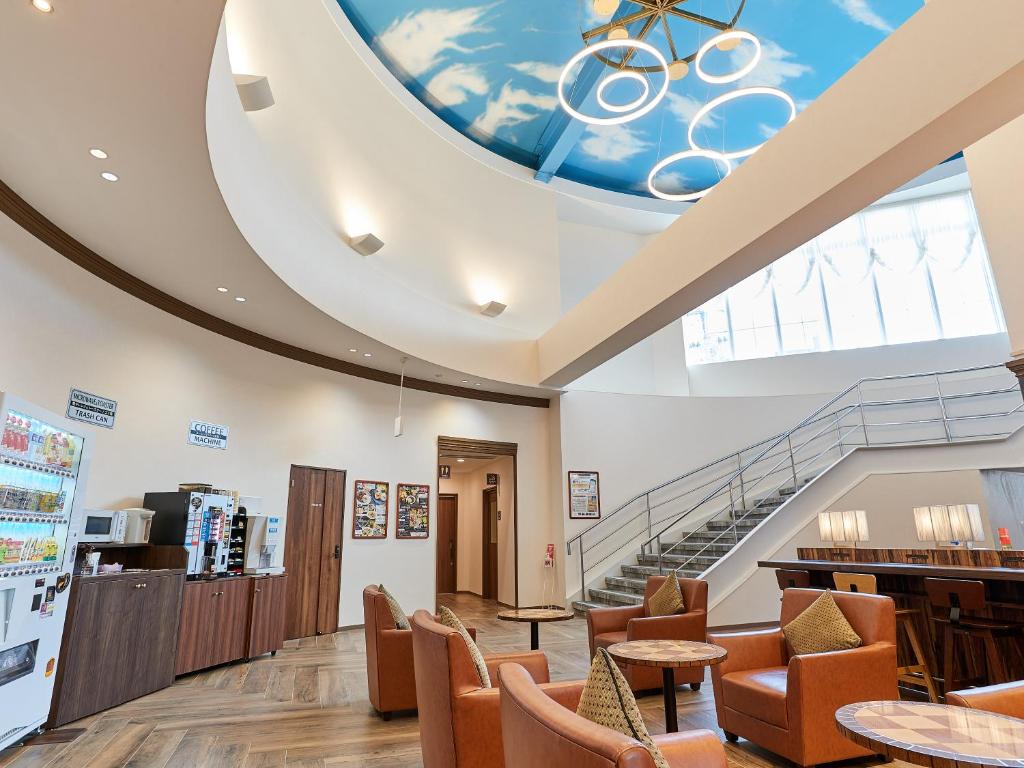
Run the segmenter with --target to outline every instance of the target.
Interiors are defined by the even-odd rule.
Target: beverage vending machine
[[[235,510],[234,496],[200,490],[169,492],[149,492],[144,495],[143,507],[154,512],[151,524],[150,544],[183,546],[188,551],[187,579],[241,574],[242,570],[240,555],[236,567],[232,560],[231,541]]]
[[[64,625],[91,445],[72,423],[13,395],[0,392],[0,419],[4,429],[0,441],[0,749],[25,738],[41,727],[48,717]]]

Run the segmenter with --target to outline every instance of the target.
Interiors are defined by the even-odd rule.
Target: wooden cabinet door
[[[125,631],[131,635],[131,663],[126,665],[131,671],[131,679],[127,698],[134,698],[170,685],[173,681],[175,668],[174,663],[184,575],[164,575],[140,574],[137,581],[130,582],[135,595],[129,597],[132,603],[131,622],[125,624]]]
[[[329,471],[325,473],[325,488],[321,510],[322,515],[321,555],[316,630],[316,634],[333,634],[338,631],[340,583],[342,560],[342,526],[344,514],[344,490],[345,476],[344,472]]]
[[[251,621],[247,657],[251,659],[262,654],[274,652],[283,647],[285,630],[285,606],[287,587],[285,575],[253,579]]]
[[[214,663],[215,653],[214,645],[220,586],[220,582],[197,582],[186,582],[183,591],[178,636],[175,675],[179,675],[207,667]]]
[[[251,579],[247,578],[222,579],[213,583],[218,586],[217,595],[214,604],[215,614],[213,618],[212,637],[212,657],[205,666],[213,666],[242,658],[246,655],[249,633]]]

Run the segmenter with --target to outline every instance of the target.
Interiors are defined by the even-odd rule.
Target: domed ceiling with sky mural
[[[337,0],[359,33],[404,86],[443,120],[476,143],[535,171],[540,180],[558,177],[621,193],[695,200],[810,103],[922,6],[922,0],[459,0]]]

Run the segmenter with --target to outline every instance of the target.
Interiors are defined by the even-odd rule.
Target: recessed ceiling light
[[[464,463],[466,459],[462,458],[458,458],[456,459],[457,463]]]
[[[440,373],[436,373],[435,376],[435,378],[440,378],[444,375]]]
[[[109,182],[115,182],[119,180],[119,177],[115,174],[111,172],[102,172],[101,177],[105,180]]]
[[[229,288],[221,286],[216,289],[218,292],[223,293],[227,293]]]
[[[355,353],[359,351],[355,348],[350,348],[348,351],[351,353]]]
[[[31,0],[33,7],[40,11],[44,13],[51,13],[54,9],[52,3],[47,0]]]
[[[372,353],[366,352],[368,353],[363,353],[363,355],[364,357],[368,358],[372,357]]]
[[[481,384],[480,382],[475,382],[474,385],[478,387],[482,385]]]
[[[240,296],[236,296],[235,299],[236,302],[242,303],[246,302],[247,298]]]
[[[469,383],[468,380],[464,379],[460,381],[462,382],[461,383],[465,384]]]
[[[101,159],[108,159],[108,154],[104,150],[97,148],[92,148],[88,151],[94,158]]]

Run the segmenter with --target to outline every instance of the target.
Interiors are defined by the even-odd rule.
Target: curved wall
[[[0,365],[0,389],[12,391],[56,412],[63,412],[71,386],[109,396],[120,403],[114,431],[83,427],[94,441],[94,460],[85,500],[90,507],[138,506],[146,490],[172,490],[180,482],[204,481],[263,497],[268,509],[285,510],[291,463],[347,469],[340,624],[362,624],[361,589],[370,582],[388,582],[407,609],[434,606],[435,541],[395,541],[393,508],[387,541],[351,541],[351,490],[355,478],[428,483],[436,490],[436,437],[441,434],[519,443],[519,500],[520,602],[540,602],[542,569],[526,567],[555,535],[550,499],[547,410],[485,403],[414,391],[404,393],[404,437],[391,437],[398,396],[395,387],[337,374],[265,353],[213,334],[152,308],[75,267],[5,217],[0,217],[0,273],[3,279],[3,361]],[[230,426],[230,450],[218,451],[187,446],[185,438],[190,419],[202,419]],[[506,582],[500,598],[513,603],[512,585]]]

